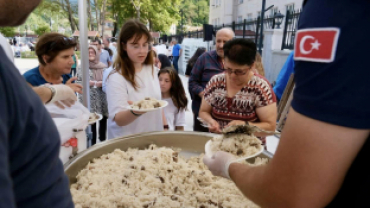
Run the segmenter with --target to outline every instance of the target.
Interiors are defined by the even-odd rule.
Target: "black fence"
[[[296,33],[298,26],[298,22],[301,11],[302,10],[297,10],[299,11],[287,11],[285,19],[284,29],[281,50],[285,49],[289,49],[293,50],[295,41]]]
[[[216,26],[214,26],[214,35],[219,30],[226,27],[231,28],[234,32],[236,36],[236,37],[241,38],[250,39],[256,43],[258,48],[260,34],[261,20],[259,16],[258,18],[250,20],[248,20],[244,19],[244,21],[239,23],[236,23],[235,21],[230,24],[224,24]],[[186,32],[179,34],[168,36],[167,37],[167,42],[171,42],[174,38],[180,42],[181,43],[184,37],[185,38],[203,38],[203,30],[198,30],[190,32]],[[274,29],[275,27],[275,18],[272,16],[268,17],[265,17],[264,22],[264,29]],[[166,38],[163,36],[159,39],[165,42]]]

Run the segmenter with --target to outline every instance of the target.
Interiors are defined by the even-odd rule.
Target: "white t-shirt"
[[[162,44],[156,46],[155,47],[157,51],[158,56],[160,54],[162,54],[167,55],[168,51],[166,48],[166,45]]]
[[[154,131],[163,131],[163,127],[162,114],[160,110],[149,112],[142,115],[130,124],[121,127],[116,124],[113,119],[117,113],[127,110],[128,105],[127,101],[137,101],[150,97],[160,100],[161,96],[160,86],[158,77],[156,73],[152,74],[152,66],[144,65],[142,71],[136,74],[136,81],[139,87],[136,92],[133,87],[122,75],[117,72],[110,75],[106,81],[106,87],[109,114],[108,123],[108,139],[111,139],[128,135]]]
[[[169,130],[175,130],[175,127],[178,126],[186,126],[185,115],[185,109],[183,109],[178,112],[178,109],[174,104],[171,98],[165,98],[167,99],[162,99],[168,102],[168,105],[164,108],[164,112],[169,128]]]
[[[102,87],[103,92],[107,93],[106,92],[106,81],[109,75],[113,70],[113,66],[110,67],[104,70],[103,74]]]

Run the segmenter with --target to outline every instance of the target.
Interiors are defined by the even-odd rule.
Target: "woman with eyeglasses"
[[[164,125],[162,118],[162,114],[161,110],[144,113],[128,109],[129,103],[142,100],[149,97],[161,100],[161,93],[159,81],[157,74],[158,69],[153,66],[153,53],[149,53],[149,44],[152,38],[146,26],[137,20],[129,20],[123,26],[119,35],[118,48],[118,55],[113,66],[113,70],[108,76],[106,80],[106,89],[109,115],[108,122],[108,139],[120,137],[127,135],[153,131],[163,131]]]
[[[58,33],[48,33],[40,37],[36,45],[35,51],[40,65],[28,71],[23,75],[27,82],[34,87],[35,87],[47,84],[50,85],[65,84],[72,88],[76,92],[82,94],[82,86],[76,83],[72,83],[78,78],[76,77],[71,78],[71,69],[74,62],[73,57],[74,53],[74,49],[77,45],[74,39],[70,38]]]
[[[219,74],[212,77],[206,87],[199,115],[209,126],[210,132],[220,133],[223,128],[232,125],[247,124],[257,126],[265,130],[274,131],[276,126],[277,109],[276,108],[276,98],[269,82],[263,77],[253,72],[255,63],[256,51],[256,45],[251,41],[244,39],[233,39],[224,44],[224,65],[225,73]],[[261,133],[256,136],[266,136]]]

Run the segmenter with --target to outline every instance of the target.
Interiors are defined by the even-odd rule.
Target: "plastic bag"
[[[86,135],[85,130],[88,125],[88,122],[90,114],[89,110],[80,103],[76,102],[73,106],[62,109],[58,107],[54,104],[49,104],[45,106],[52,118],[58,130],[60,136],[61,142],[60,158],[64,164],[66,162],[76,154],[86,149],[87,143],[87,139]]]

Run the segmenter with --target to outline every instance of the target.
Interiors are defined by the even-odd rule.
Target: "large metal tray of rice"
[[[106,141],[96,145],[82,152],[65,164],[64,169],[69,178],[72,195],[76,208],[142,208],[187,207],[218,208],[222,207],[239,208],[252,208],[260,207],[244,197],[232,181],[219,177],[214,177],[202,161],[205,143],[216,135],[208,133],[186,132],[154,132],[150,133],[138,134]],[[265,163],[273,156],[265,151],[256,157],[248,160],[251,164],[259,165]]]

